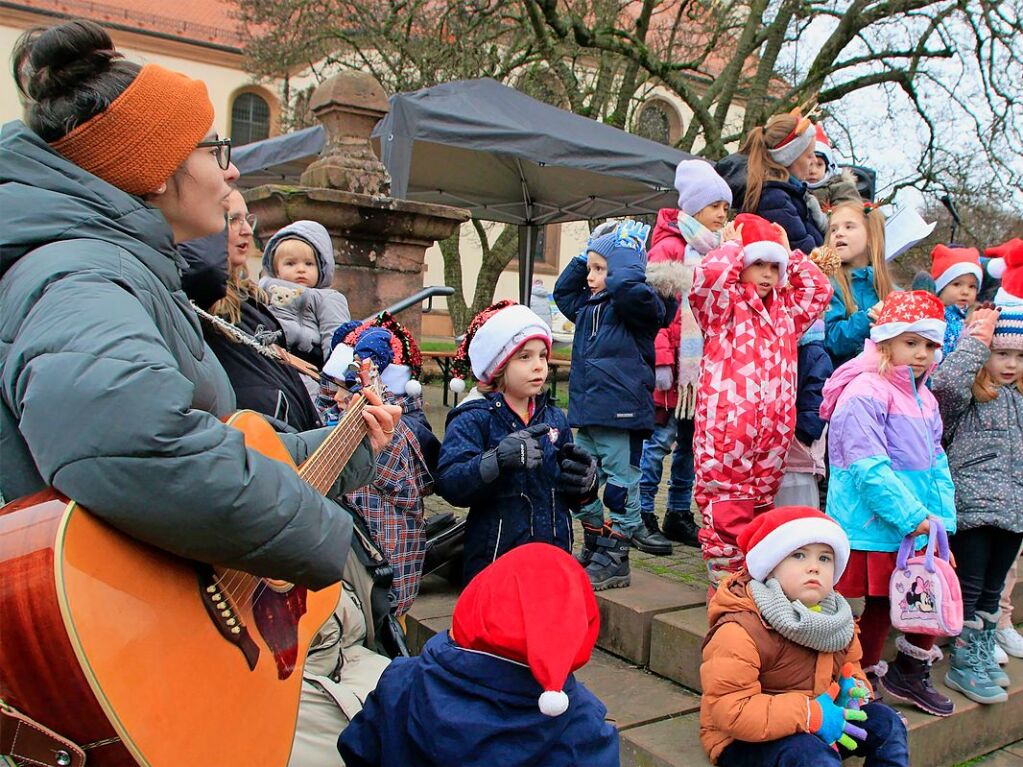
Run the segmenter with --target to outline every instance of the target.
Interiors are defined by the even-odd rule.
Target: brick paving
[[[706,584],[705,570],[699,549],[687,547],[681,544],[675,544],[673,554],[669,556],[655,556],[634,550],[629,554],[632,566],[671,580],[696,585]],[[443,405],[441,383],[437,382],[424,385],[424,396],[426,413],[435,433],[442,439],[448,409]],[[466,513],[465,509],[453,507],[437,495],[426,498],[425,507],[428,516],[449,511],[453,512],[460,516]],[[655,510],[661,518],[666,507],[667,483],[668,470],[666,465],[663,481],[656,500]],[[581,529],[577,521],[575,525],[576,541],[581,540]]]

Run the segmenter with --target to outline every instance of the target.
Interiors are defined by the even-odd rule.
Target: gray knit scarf
[[[820,602],[820,611],[811,610],[800,602],[788,599],[777,580],[771,577],[765,584],[753,579],[749,583],[750,592],[764,620],[782,636],[798,644],[820,652],[837,652],[846,648],[852,640],[854,631],[854,621],[848,602],[835,591]]]

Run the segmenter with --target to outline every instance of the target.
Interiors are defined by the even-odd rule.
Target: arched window
[[[643,137],[665,144],[671,144],[672,124],[671,115],[663,104],[656,102],[650,102],[642,106],[635,124],[635,133]]]
[[[265,139],[269,137],[270,127],[270,108],[266,100],[257,94],[249,92],[240,94],[234,101],[232,108],[231,127],[231,136],[233,145],[238,146]]]

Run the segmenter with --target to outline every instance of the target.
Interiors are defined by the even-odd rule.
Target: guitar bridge
[[[212,566],[196,563],[195,567],[197,575],[201,600],[208,614],[221,636],[241,651],[250,670],[255,668],[260,652],[259,648],[252,639],[235,606],[220,585]]]

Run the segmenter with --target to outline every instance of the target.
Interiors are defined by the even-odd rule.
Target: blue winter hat
[[[674,185],[679,194],[678,208],[689,215],[694,216],[705,207],[720,201],[725,201],[731,207],[732,199],[732,192],[725,180],[716,172],[714,166],[703,160],[683,160],[676,168]]]
[[[357,320],[351,320],[344,323],[335,330],[331,339],[331,349],[333,350],[338,344],[343,342],[344,338],[348,336],[353,331],[360,327],[363,324]]]
[[[646,263],[647,255],[644,244],[634,237],[617,231],[603,235],[589,243],[587,247],[587,252],[594,252],[603,257],[610,263],[617,257],[624,257],[632,259],[638,258],[642,263]]]
[[[391,344],[392,340],[392,335],[390,331],[379,327],[371,327],[363,331],[354,347],[354,353],[360,360],[372,359],[378,370],[382,372],[393,360],[394,356]]]

